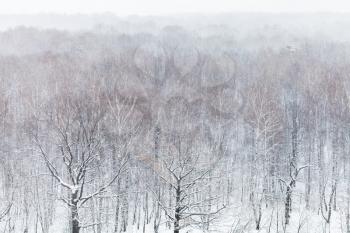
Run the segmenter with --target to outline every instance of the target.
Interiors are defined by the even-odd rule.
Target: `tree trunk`
[[[117,197],[117,200],[115,212],[115,218],[114,229],[114,233],[118,233],[119,223],[119,218],[120,202],[120,197]],[[117,193],[121,192],[120,191],[120,180],[118,180],[117,183]]]
[[[154,233],[158,233],[159,231],[159,227],[161,219],[160,205],[158,204],[156,207],[154,219],[154,223],[153,225],[154,229]],[[158,199],[160,199],[161,193],[160,188],[159,186],[158,193]]]
[[[181,192],[180,183],[178,180],[178,183],[176,191],[176,199],[175,214],[174,229],[174,233],[179,233],[180,229],[180,222],[181,218],[180,213],[181,206],[180,208]]]
[[[78,212],[77,203],[73,202],[72,204],[71,211],[72,230],[72,233],[79,233],[80,231],[80,225],[78,217]]]
[[[288,225],[289,223],[291,208],[291,193],[292,195],[291,190],[291,188],[289,187],[287,187],[286,195],[285,210],[285,225]]]
[[[98,201],[98,211],[97,216],[98,220],[96,221],[100,224],[97,225],[97,233],[101,233],[102,231],[102,214],[101,214],[103,210],[103,200],[104,199],[100,198],[96,201]]]
[[[323,185],[325,181],[324,178],[324,142],[321,134],[319,137],[318,159],[319,175],[319,194],[320,202],[319,211],[321,210],[322,206],[323,204],[324,206],[323,197]]]
[[[314,144],[314,142],[310,134],[309,137],[309,147],[308,156],[307,165],[308,163],[307,177],[306,188],[305,186],[306,192],[305,196],[306,208],[309,209],[310,209],[310,204],[311,186],[311,155],[313,151],[312,149]]]

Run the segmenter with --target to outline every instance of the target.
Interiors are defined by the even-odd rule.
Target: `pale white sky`
[[[236,11],[252,11],[275,12],[284,12],[288,11],[295,12],[335,11],[350,12],[350,0],[1,0],[0,14],[15,14],[52,13],[100,13],[111,12],[123,16],[133,14],[150,15],[166,14],[195,12],[208,13],[231,12]]]

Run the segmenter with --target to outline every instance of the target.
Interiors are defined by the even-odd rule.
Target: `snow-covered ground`
[[[305,208],[295,207],[291,215],[290,223],[285,230],[283,224],[283,206],[282,204],[277,207],[273,208],[264,208],[261,223],[261,228],[256,230],[254,219],[249,207],[237,206],[231,205],[224,211],[222,213],[218,219],[214,221],[209,230],[210,231],[204,230],[199,227],[191,227],[185,228],[180,231],[182,233],[203,233],[207,232],[220,233],[346,233],[345,217],[344,213],[340,210],[332,212],[331,222],[330,225],[326,225],[321,213],[318,213],[313,210],[306,210]],[[68,233],[68,212],[65,206],[61,203],[57,201],[55,211],[55,217],[53,223],[50,227],[49,233]],[[154,233],[153,222],[152,221],[144,227],[140,224],[139,229],[130,222],[128,227],[126,233]],[[159,229],[159,233],[170,233],[174,231],[168,228],[163,221]],[[112,222],[109,227],[103,229],[103,232],[113,232]],[[82,229],[82,230],[83,233],[94,232],[91,228]]]

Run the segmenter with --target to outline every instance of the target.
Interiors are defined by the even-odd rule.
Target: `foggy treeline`
[[[121,32],[101,25],[90,30],[73,31],[19,27],[0,32],[0,231],[17,233],[82,232],[90,233],[121,232],[200,232],[215,231],[231,233],[248,232],[350,232],[350,111],[349,107],[350,89],[350,45],[348,41],[286,32],[282,26],[266,25],[255,32],[251,30],[243,35],[220,24],[205,27],[195,31],[185,27],[168,25],[151,32]]]

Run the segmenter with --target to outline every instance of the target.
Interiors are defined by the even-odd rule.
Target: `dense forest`
[[[197,30],[171,24],[145,32],[136,28],[128,32],[101,25],[88,30],[76,31],[20,27],[4,30],[0,34],[0,233],[111,233],[216,232],[235,233],[254,232],[327,233],[350,232],[350,50],[350,41],[318,36],[293,33],[286,27],[267,24],[243,34],[224,24],[210,24]]]

